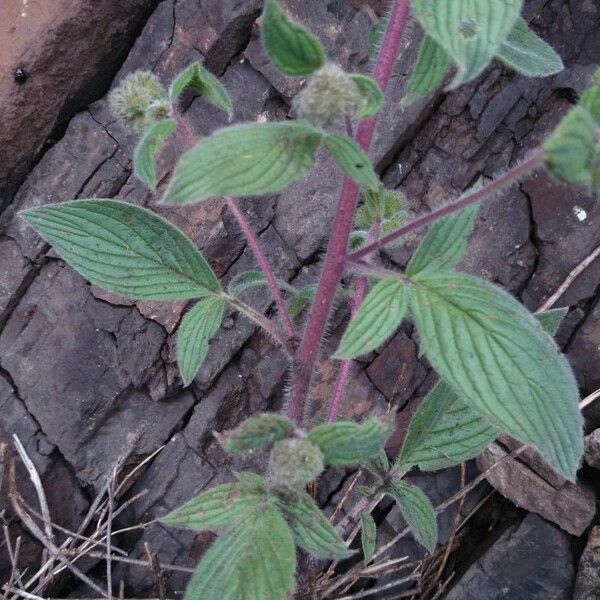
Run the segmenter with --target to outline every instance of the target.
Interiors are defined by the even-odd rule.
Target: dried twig
[[[563,282],[557,289],[542,305],[538,310],[540,312],[546,311],[553,306],[568,289],[577,277],[600,256],[600,245],[572,270]]]
[[[40,477],[34,464],[17,435],[13,433],[13,440],[18,454],[29,475],[30,479],[34,486],[42,514],[44,515],[44,531],[50,542],[54,543],[54,538],[52,529],[49,524],[51,521],[49,508],[42,484]]]
[[[13,509],[30,532],[47,549],[50,554],[51,558],[59,561],[73,573],[73,574],[97,593],[104,597],[104,591],[68,559],[62,553],[62,549],[57,547],[52,540],[48,538],[43,530],[39,528],[33,520],[23,509],[20,503],[21,499],[16,487],[16,472],[14,460],[12,461],[9,473],[9,496]]]
[[[148,560],[149,566],[154,575],[156,584],[156,590],[159,600],[165,600],[166,596],[166,589],[164,576],[164,572],[162,568],[155,552],[153,552],[148,542],[144,542],[144,547]]]

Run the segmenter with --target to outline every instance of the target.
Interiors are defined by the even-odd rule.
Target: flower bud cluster
[[[117,88],[110,93],[109,100],[110,112],[125,125],[135,131],[142,132],[155,122],[168,117],[170,113],[170,109],[167,92],[156,76],[148,71],[137,71],[127,76]]]
[[[356,85],[347,73],[334,64],[328,63],[313,74],[304,88],[294,99],[293,108],[298,118],[305,119],[314,124],[320,126],[330,125],[346,115],[352,115],[360,105],[361,97]]]

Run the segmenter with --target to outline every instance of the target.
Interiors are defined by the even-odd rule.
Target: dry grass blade
[[[357,600],[361,598],[366,598],[387,591],[407,582],[418,580],[420,576],[417,570],[411,574],[411,575],[397,579],[389,583],[366,590],[358,592],[355,594],[337,597],[337,600]],[[408,597],[414,595],[420,591],[417,587],[417,589],[412,589],[394,593],[390,598]]]

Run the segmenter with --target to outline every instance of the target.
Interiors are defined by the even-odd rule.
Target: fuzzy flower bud
[[[323,456],[319,448],[308,440],[295,438],[280,441],[274,444],[270,454],[268,467],[269,477],[273,485],[294,488],[303,487],[320,475],[324,468]]]
[[[307,120],[316,125],[323,126],[330,125],[344,116],[355,112],[361,101],[357,87],[347,73],[334,64],[328,63],[312,75],[304,89],[300,91],[294,100],[293,107],[297,116]]]
[[[140,132],[144,130],[153,123],[169,116],[170,109],[166,90],[155,75],[147,71],[137,71],[127,76],[118,87],[109,95],[109,104],[111,113],[125,125],[134,130]]]

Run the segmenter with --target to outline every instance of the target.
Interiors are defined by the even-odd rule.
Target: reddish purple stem
[[[300,425],[303,421],[309,389],[314,370],[319,348],[334,299],[337,287],[342,277],[349,237],[351,232],[359,194],[359,187],[351,180],[345,177],[336,213],[320,279],[304,335],[297,353],[291,385],[291,398],[287,408],[288,416]],[[407,24],[409,15],[409,0],[394,0],[390,18],[373,73],[373,77],[382,90],[386,90],[399,49],[401,39]],[[355,139],[364,150],[368,150],[372,140],[377,120],[375,116],[360,122]]]
[[[287,309],[286,305],[274,275],[269,265],[261,245],[251,228],[246,218],[234,198],[226,197],[225,199],[229,209],[235,217],[246,238],[265,277],[269,288],[273,296],[287,335],[292,340],[295,336],[295,330]]]
[[[284,299],[258,239],[252,230],[245,216],[239,207],[235,199],[231,197],[225,197],[226,204],[236,219],[250,246],[254,253],[260,268],[264,275],[282,320],[287,337],[292,341],[295,336],[295,330],[287,309]],[[197,141],[196,137],[183,117],[177,108],[173,106],[172,114],[177,126],[177,130],[186,143],[190,148],[196,145]]]
[[[464,195],[454,202],[443,206],[419,217],[373,242],[348,255],[348,260],[355,261],[368,255],[403,236],[490,196],[528,175],[543,164],[543,151],[538,148],[531,156],[488,184],[470,193]]]
[[[335,421],[340,409],[342,400],[349,380],[350,369],[352,360],[343,360],[340,365],[334,391],[333,397],[328,410],[327,419],[328,424]],[[368,276],[360,276],[357,282],[355,294],[351,304],[351,318],[353,318],[362,304],[367,293],[368,283]],[[367,244],[378,238],[381,221],[377,218],[369,232],[367,239]]]

